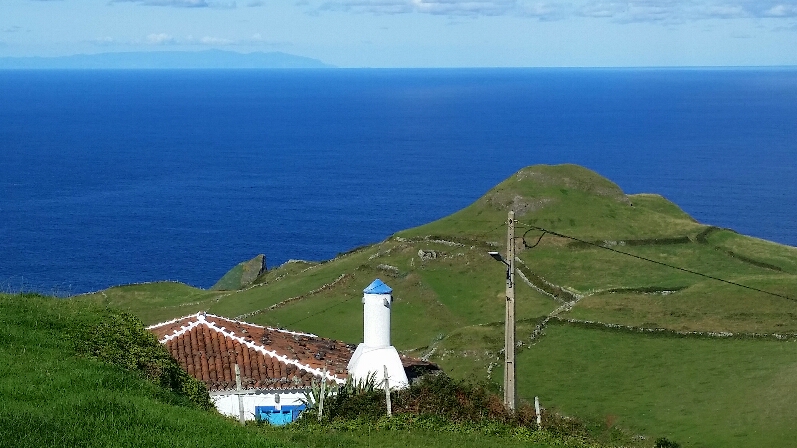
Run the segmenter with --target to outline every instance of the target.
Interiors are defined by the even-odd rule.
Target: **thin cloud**
[[[541,20],[557,20],[565,18],[571,14],[572,6],[567,3],[535,2],[525,2],[518,5],[516,9],[519,15],[521,16],[537,18]]]
[[[517,9],[519,5],[518,0],[378,0],[374,1],[360,0],[344,0],[342,1],[329,1],[321,4],[318,10],[323,11],[338,11],[382,15],[416,13],[451,16],[474,15],[483,15],[487,16],[506,15]]]
[[[154,34],[149,34],[146,38],[147,43],[154,45],[165,45],[176,44],[177,40],[172,36],[168,34],[164,33],[152,33]]]
[[[617,22],[629,23],[636,22],[654,22],[673,23],[711,19],[774,18],[786,18],[797,17],[797,0],[775,1],[769,0],[759,1],[750,0],[708,1],[646,0],[625,2],[607,1],[592,1],[578,8],[577,14],[584,17],[607,18]]]
[[[797,0],[737,0],[717,3],[711,3],[698,8],[694,8],[697,13],[697,18],[790,18],[797,17]]]
[[[658,3],[667,3],[669,8],[678,3],[673,0],[664,0],[645,2],[615,2],[593,1],[586,3],[582,1],[578,5],[568,2],[537,1],[525,0],[347,0],[323,2],[317,11],[339,11],[355,13],[386,14],[395,14],[418,13],[451,16],[514,16],[534,18],[542,20],[555,20],[575,16],[598,17],[618,17],[632,10],[634,17],[662,15],[667,14]]]
[[[145,6],[176,7],[177,8],[209,8],[232,9],[237,6],[235,1],[227,2],[200,0],[111,0],[111,3],[133,3]]]
[[[484,15],[488,16],[505,15],[515,9],[519,4],[514,0],[472,1],[440,0],[433,1],[427,0],[418,0],[411,2],[418,12],[440,15]]]
[[[694,14],[698,18],[729,19],[744,18],[749,17],[749,14],[741,4],[732,4],[725,3],[721,4],[714,4],[702,6],[695,9]]]
[[[640,1],[618,2],[592,1],[578,9],[577,14],[584,17],[607,18],[619,23],[650,22],[669,23],[685,21],[685,13],[691,3],[673,0],[644,0]]]
[[[320,11],[337,11],[357,13],[382,14],[400,14],[414,12],[410,1],[354,1],[343,1],[325,2],[317,9]]]
[[[531,17],[550,20],[564,17],[569,4],[557,2],[510,0],[365,0],[339,0],[323,2],[317,9],[313,10],[311,14],[330,11],[347,12],[363,14],[386,15],[417,13],[452,17],[461,16],[504,16],[509,15]]]
[[[240,40],[235,43],[246,46],[271,47],[289,47],[293,45],[293,43],[288,41],[278,41],[265,39],[260,33],[255,33],[248,38]]]
[[[791,4],[785,3],[780,3],[773,5],[768,8],[763,10],[761,14],[763,17],[782,18],[790,18],[797,17],[797,2]]]
[[[108,37],[99,38],[91,41],[94,45],[109,45],[113,44],[128,45],[137,45],[143,42],[150,45],[175,46],[198,46],[219,47],[223,46],[264,47],[289,46],[290,42],[284,42],[270,41],[264,38],[260,33],[256,33],[248,37],[239,39],[232,39],[208,35],[200,37],[189,35],[182,37],[176,37],[167,33],[153,33],[146,36],[143,40],[121,41]]]
[[[208,36],[204,36],[197,41],[204,45],[218,46],[222,45],[225,46],[234,44],[235,42],[229,39]]]
[[[388,15],[413,13],[449,16],[513,16],[535,18],[541,20],[555,20],[577,17],[603,19],[621,23],[651,22],[668,24],[709,19],[732,19],[749,18],[776,19],[797,17],[797,0],[637,0],[627,1],[605,0],[540,1],[526,0],[328,0],[307,11],[312,14],[332,11],[359,14]],[[296,5],[310,5],[303,1]]]

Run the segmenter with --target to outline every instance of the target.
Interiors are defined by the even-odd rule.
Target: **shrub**
[[[425,375],[405,389],[391,392],[392,413],[398,416],[405,415],[423,417],[422,421],[444,421],[452,423],[473,423],[496,422],[513,426],[533,426],[536,418],[533,408],[527,405],[522,406],[513,414],[505,409],[501,398],[490,390],[487,384],[474,384],[452,379],[442,374]],[[354,381],[349,378],[345,384],[328,388],[324,400],[323,419],[328,421],[341,419],[360,420],[375,422],[386,416],[385,393],[377,388],[373,377],[365,381]],[[305,401],[309,407],[305,417],[316,417],[320,391],[319,386],[315,386]]]
[[[96,325],[79,330],[73,336],[77,352],[123,368],[127,370],[140,372],[144,377],[166,389],[186,398],[200,407],[206,409],[213,408],[206,386],[185,372],[153,335],[145,329],[141,321],[130,313],[119,312],[110,314],[106,319]]]
[[[680,448],[680,444],[673,441],[668,440],[666,437],[660,437],[655,440],[654,447],[657,448]]]
[[[376,389],[374,379],[357,382],[350,379],[343,385],[326,387],[322,422],[318,423],[318,403],[321,395],[319,385],[315,385],[304,401],[308,407],[298,421],[288,426],[287,430],[295,430],[326,433],[330,431],[415,430],[437,432],[492,435],[555,445],[579,447],[590,447],[597,446],[586,425],[579,420],[562,416],[554,412],[543,412],[542,417],[542,428],[537,428],[535,410],[524,402],[512,413],[504,408],[502,398],[494,392],[490,384],[455,380],[441,373],[422,376],[408,388],[391,392],[392,417],[386,415],[385,395],[383,390]]]
[[[495,394],[491,393],[485,384],[472,384],[462,381],[454,380],[442,374],[424,376],[408,388],[395,393],[394,408],[395,412],[405,412],[420,415],[434,415],[442,417],[454,422],[477,422],[487,419],[503,422],[508,422],[514,418],[504,407],[501,399]]]

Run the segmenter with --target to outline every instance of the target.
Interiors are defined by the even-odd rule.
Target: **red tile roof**
[[[166,347],[188,373],[206,383],[211,391],[236,389],[234,364],[239,364],[243,389],[292,389],[310,387],[312,379],[319,380],[326,369],[328,379],[341,383],[347,377],[347,365],[353,353],[353,348],[345,343],[312,335],[259,326],[208,314],[199,313],[148,327]]]

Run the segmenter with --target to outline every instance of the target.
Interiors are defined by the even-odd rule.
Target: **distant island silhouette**
[[[206,50],[202,51],[166,51],[102,53],[52,57],[0,57],[0,69],[260,69],[283,68],[332,68],[333,66],[316,59],[279,52],[261,52],[243,53],[220,50]]]

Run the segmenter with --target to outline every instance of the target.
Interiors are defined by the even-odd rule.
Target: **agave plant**
[[[371,372],[367,378],[355,379],[350,376],[347,377],[345,383],[338,388],[338,392],[350,396],[354,396],[367,394],[373,392],[377,388],[376,376],[376,372]]]
[[[306,414],[318,416],[319,411],[321,411],[324,419],[331,419],[337,417],[352,417],[361,412],[374,413],[374,406],[385,407],[380,399],[381,393],[377,388],[376,373],[364,379],[355,379],[349,376],[343,384],[337,385],[328,383],[323,389],[323,411],[320,409],[321,405],[322,389],[320,381],[313,381],[310,388],[304,394],[304,398],[300,400],[306,407]],[[376,413],[380,415],[384,413],[383,410]]]
[[[305,405],[307,410],[316,410],[321,400],[322,393],[322,389],[321,385],[323,380],[317,381],[314,378],[311,383],[311,387],[306,391],[304,393],[304,397],[299,400]],[[337,384],[327,382],[326,386],[323,389],[324,401],[328,401],[329,398],[336,394],[339,387]]]

